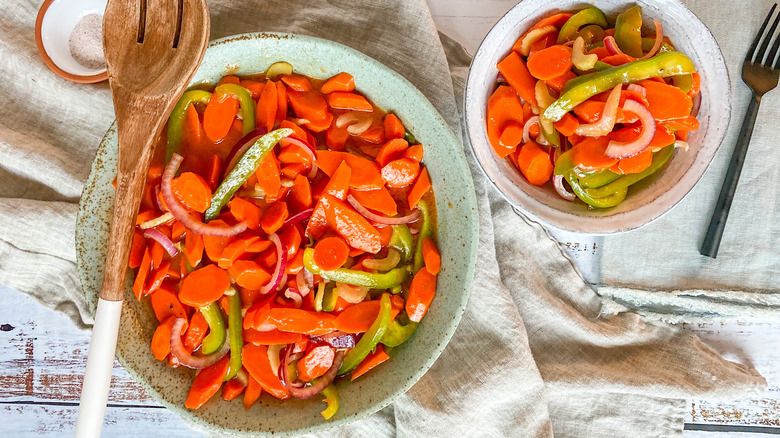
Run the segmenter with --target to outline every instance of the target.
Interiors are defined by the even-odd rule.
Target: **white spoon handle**
[[[109,301],[101,298],[98,303],[83,384],[76,426],[75,438],[86,438],[99,437],[103,423],[112,373],[122,306],[123,301]]]

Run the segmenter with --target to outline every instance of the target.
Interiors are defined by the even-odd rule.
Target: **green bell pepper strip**
[[[209,221],[217,217],[221,209],[231,199],[233,195],[241,186],[255,171],[263,159],[274,147],[281,139],[292,134],[294,130],[287,128],[274,130],[268,133],[259,138],[244,154],[235,166],[222,182],[214,193],[209,207],[205,214],[206,221]]]
[[[374,349],[383,337],[389,327],[392,308],[391,302],[389,294],[382,294],[380,301],[380,310],[376,319],[354,347],[346,353],[342,364],[338,371],[338,375],[342,375],[351,371]]]
[[[693,74],[686,74],[682,75],[673,76],[672,78],[674,86],[678,87],[687,94],[692,90],[693,86]]]
[[[323,294],[322,304],[321,305],[322,311],[327,312],[333,311],[336,307],[339,295],[337,287],[333,287],[333,283],[329,283],[325,287]]]
[[[342,268],[327,271],[317,266],[313,259],[314,251],[312,247],[304,249],[303,262],[305,269],[312,273],[331,281],[376,289],[388,289],[401,284],[406,280],[409,275],[408,267],[404,266],[396,268],[384,273],[373,273]]]
[[[231,96],[238,100],[239,103],[242,121],[242,135],[245,135],[255,129],[255,104],[252,98],[251,92],[245,88],[239,85],[228,83],[216,86],[215,93],[219,95],[223,94]]]
[[[649,52],[653,47],[655,43],[655,38],[642,38],[642,48],[643,52]],[[675,51],[674,47],[666,42],[662,42],[658,52],[659,54],[664,52]],[[589,50],[604,46],[603,40],[588,46]]]
[[[413,273],[417,273],[424,265],[424,262],[422,250],[422,242],[427,237],[431,237],[433,233],[430,212],[427,204],[424,200],[420,200],[417,205],[421,213],[421,224],[420,231],[417,237],[417,242],[414,254],[413,265]]]
[[[569,150],[560,155],[557,159],[554,168],[554,175],[565,175],[575,168],[572,158],[573,154],[573,149],[569,149]]]
[[[228,381],[237,375],[242,366],[243,326],[242,307],[240,295],[232,286],[233,294],[228,296],[229,313],[228,318],[228,339],[230,347],[229,372],[223,381]]]
[[[585,176],[580,176],[579,181],[580,185],[585,188],[596,188],[604,186],[612,182],[621,177],[621,175],[607,169]]]
[[[631,185],[651,175],[661,168],[671,157],[674,147],[670,145],[662,149],[654,154],[651,165],[643,171],[635,174],[625,175],[608,184],[598,188],[588,189],[584,189],[588,196],[595,198],[602,198],[626,189]]]
[[[320,392],[325,397],[323,401],[327,403],[326,409],[320,412],[323,417],[327,420],[331,418],[335,415],[339,408],[339,393],[335,385],[331,384]]]
[[[415,331],[419,323],[411,322],[406,325],[401,325],[397,320],[393,320],[389,325],[387,330],[381,339],[381,343],[388,347],[396,347],[407,341]]]
[[[569,111],[579,104],[598,94],[609,90],[620,84],[627,84],[654,77],[666,77],[692,73],[695,71],[694,65],[687,56],[679,52],[667,52],[646,60],[636,61],[602,71],[584,75],[570,81],[565,86],[560,97],[543,112],[543,117],[554,122],[559,120]]]
[[[617,44],[622,51],[627,54],[636,58],[643,57],[641,32],[642,24],[641,7],[637,5],[618,15],[616,20],[614,37]]]
[[[627,193],[627,189],[623,189],[606,197],[600,198],[594,198],[589,195],[584,188],[581,187],[575,174],[571,171],[564,176],[577,197],[584,202],[589,205],[596,208],[608,208],[613,207],[621,203],[625,198]]]
[[[215,352],[221,348],[225,341],[226,333],[224,322],[219,305],[215,302],[199,308],[209,327],[209,333],[203,340],[201,347],[201,352],[205,355],[207,355]]]
[[[563,44],[578,32],[581,27],[588,25],[594,24],[606,29],[608,25],[605,14],[600,9],[593,7],[579,11],[568,19],[561,28],[558,35],[557,44]]]
[[[413,254],[414,239],[407,225],[403,224],[392,226],[392,232],[389,246],[398,250],[401,252],[403,261],[407,263]]]
[[[179,151],[184,123],[186,115],[186,111],[190,104],[201,103],[206,105],[212,96],[212,93],[204,90],[192,90],[185,92],[174,107],[168,120],[167,130],[166,157],[166,163],[169,161],[173,154]]]

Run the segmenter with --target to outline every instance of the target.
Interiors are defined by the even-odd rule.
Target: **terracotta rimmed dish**
[[[311,433],[348,423],[377,411],[410,388],[432,365],[452,336],[465,308],[474,274],[478,237],[478,219],[473,184],[461,146],[449,127],[423,95],[401,76],[374,60],[350,48],[322,39],[286,34],[263,33],[232,36],[212,42],[192,83],[213,83],[226,74],[252,74],[263,72],[272,63],[283,60],[291,63],[299,73],[323,79],[342,71],[352,73],[359,89],[380,107],[395,112],[404,124],[425,147],[425,162],[429,169],[436,197],[439,242],[442,258],[442,270],[439,275],[438,292],[431,308],[412,339],[396,349],[390,362],[353,382],[338,382],[341,401],[339,411],[331,421],[325,421],[319,413],[325,406],[321,399],[277,401],[266,394],[246,413],[240,400],[225,402],[216,396],[200,409],[191,412],[182,406],[195,372],[183,368],[173,369],[154,359],[148,347],[156,322],[150,306],[135,299],[128,283],[116,355],[127,370],[155,399],[199,428],[214,432],[225,432],[250,436],[287,436],[303,433]],[[94,308],[101,285],[113,196],[112,182],[116,169],[116,131],[112,126],[101,143],[81,200],[76,231],[77,257],[80,276],[88,302]]]
[[[102,15],[105,9],[107,0],[45,0],[40,8],[36,19],[35,30],[36,44],[40,55],[45,63],[53,72],[67,80],[78,83],[96,83],[108,79],[106,68],[98,69],[90,69],[78,63],[71,54],[69,46],[69,40],[71,32],[78,22],[85,16],[92,14]]]
[[[464,115],[471,149],[485,175],[492,184],[515,208],[535,220],[558,229],[589,234],[614,234],[638,228],[659,218],[683,199],[699,180],[709,165],[726,133],[731,113],[731,95],[728,74],[720,48],[707,27],[689,10],[677,0],[599,0],[591,5],[601,8],[614,22],[614,17],[634,4],[641,5],[645,26],[655,18],[662,21],[664,32],[681,52],[691,59],[702,79],[701,104],[698,116],[700,128],[690,133],[688,141],[691,147],[688,152],[677,151],[663,171],[631,187],[625,201],[611,209],[591,209],[582,202],[569,202],[561,198],[549,183],[541,187],[531,185],[507,161],[498,158],[489,143],[486,130],[486,111],[488,98],[495,88],[498,71],[496,64],[509,53],[514,42],[540,19],[558,12],[582,9],[592,4],[573,0],[525,0],[514,7],[493,27],[481,44],[472,62],[467,82],[464,103]]]

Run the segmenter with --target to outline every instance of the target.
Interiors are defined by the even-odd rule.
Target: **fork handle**
[[[734,197],[757,116],[761,98],[753,93],[740,131],[737,138],[736,144],[715,208],[700,251],[701,254],[712,258],[716,258],[730,208]]]

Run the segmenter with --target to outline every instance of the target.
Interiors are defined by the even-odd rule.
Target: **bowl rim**
[[[116,357],[129,374],[158,402],[175,413],[191,427],[202,430],[216,430],[238,436],[295,436],[299,434],[320,432],[349,424],[369,416],[388,406],[412,387],[432,366],[449,343],[461,320],[466,308],[474,279],[479,241],[479,224],[476,199],[472,176],[468,168],[465,152],[460,142],[450,126],[423,93],[395,70],[351,47],[326,39],[297,34],[273,32],[254,32],[227,36],[210,42],[208,48],[246,39],[262,39],[266,38],[283,39],[293,38],[304,41],[314,41],[334,46],[384,70],[389,75],[408,84],[412,92],[417,94],[435,122],[444,127],[446,134],[457,147],[455,153],[460,154],[461,160],[456,160],[457,166],[465,172],[466,187],[463,187],[464,204],[473,208],[467,212],[467,223],[473,226],[467,243],[471,250],[466,254],[468,270],[458,278],[463,285],[461,296],[448,323],[440,326],[443,334],[435,347],[431,348],[432,354],[417,368],[408,375],[400,386],[385,397],[350,415],[301,428],[276,432],[253,431],[222,428],[194,415],[181,404],[169,402],[131,366],[130,367],[117,349]],[[116,122],[109,127],[101,140],[97,154],[100,159],[107,149],[106,145],[116,137]],[[85,255],[88,251],[81,245],[77,245],[77,263],[81,280],[89,267]],[[83,210],[80,203],[77,220],[76,239],[84,230],[79,225],[89,213]],[[84,289],[90,309],[94,314],[96,296]],[[85,195],[93,178],[91,170],[85,189]],[[192,81],[190,86],[203,83]],[[437,210],[442,207],[437,200]]]
[[[101,82],[108,79],[108,74],[107,69],[93,75],[78,75],[66,72],[56,65],[46,51],[43,43],[42,30],[42,26],[43,20],[49,8],[53,2],[59,0],[45,0],[38,11],[35,24],[35,40],[38,51],[42,59],[49,69],[59,76],[71,82],[88,84]]]
[[[567,226],[559,219],[543,217],[546,213],[536,214],[501,190],[497,181],[486,170],[476,152],[476,147],[474,143],[480,139],[469,122],[469,115],[472,111],[469,104],[469,96],[473,95],[472,75],[475,64],[485,52],[485,43],[497,29],[515,15],[515,11],[524,7],[524,2],[519,2],[509,10],[495,23],[491,27],[482,40],[469,65],[469,70],[464,89],[464,96],[462,103],[464,125],[470,153],[477,163],[480,170],[493,187],[513,208],[517,212],[522,214],[530,220],[551,228],[571,233],[601,236],[619,234],[635,230],[656,221],[668,213],[686,197],[699,182],[711,165],[718,150],[725,140],[732,117],[732,111],[726,111],[726,127],[720,135],[716,145],[698,177],[675,199],[671,201],[667,208],[659,212],[654,212],[645,219],[631,221],[628,225],[606,229],[599,229],[600,222],[596,222],[592,226],[588,226],[593,218],[585,218],[573,215],[568,212],[544,205],[544,208],[578,220],[574,222],[577,226]],[[670,0],[697,21],[706,32],[708,37],[714,44],[717,65],[725,72],[726,87],[726,108],[732,109],[733,95],[731,88],[731,75],[722,52],[720,45],[707,25],[689,8],[679,0]],[[580,1],[571,0],[572,7],[586,4]],[[644,205],[654,204],[664,193]],[[630,210],[611,217],[616,217],[636,210]],[[529,196],[531,203],[540,203]],[[688,174],[686,169],[681,178]],[[557,10],[550,7],[550,11]]]

